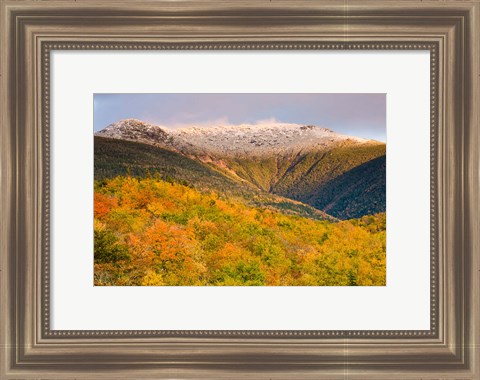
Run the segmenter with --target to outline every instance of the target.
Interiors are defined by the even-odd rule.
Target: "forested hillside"
[[[270,157],[246,157],[224,158],[226,165],[240,177],[248,181],[264,191],[273,193],[308,204],[342,220],[385,211],[385,165],[381,166],[379,162],[385,163],[385,144],[376,143],[359,145],[349,142],[343,142],[334,148],[324,151],[317,150],[298,153],[294,155],[287,153]],[[368,174],[368,180],[362,177]]]
[[[190,156],[167,149],[138,142],[95,136],[95,178],[99,180],[127,174],[138,177],[144,177],[154,175],[158,178],[191,184],[200,190],[214,190],[222,194],[240,196],[251,201],[253,205],[268,204],[296,214],[317,218],[348,219],[385,211],[385,144],[373,143],[360,145],[347,141],[327,151],[287,152],[270,156],[228,156],[216,159],[203,160],[195,156]]]
[[[113,124],[96,134],[94,141],[95,204],[94,237],[95,285],[162,285],[171,286],[192,285],[323,286],[386,285],[386,145],[380,142],[338,134],[326,128],[293,124],[271,124],[169,129],[128,118]]]
[[[340,219],[346,219],[363,216],[385,211],[386,201],[386,156],[381,156],[364,163],[325,183],[305,201],[310,204]]]
[[[213,166],[175,152],[143,143],[95,136],[94,145],[94,176],[97,181],[101,181],[119,176],[131,176],[140,178],[153,177],[167,181],[193,186],[200,191],[207,192],[214,191],[222,196],[234,196],[242,199],[252,206],[260,205],[289,214],[306,216],[315,219],[321,219],[336,220],[336,219],[314,207],[279,195],[263,192],[250,183]]]
[[[152,178],[121,177],[95,182],[95,285],[341,285],[385,285],[385,213],[349,221],[335,222],[314,220],[306,217],[288,215],[261,207],[248,206],[239,199],[223,200],[214,192],[207,194],[185,185]]]

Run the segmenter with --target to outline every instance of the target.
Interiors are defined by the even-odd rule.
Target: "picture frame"
[[[2,1],[1,6],[1,94],[1,205],[0,278],[1,282],[0,337],[1,344],[0,377],[4,379],[29,378],[217,378],[222,379],[252,376],[259,378],[395,379],[448,378],[478,379],[480,375],[479,315],[480,287],[479,185],[480,5],[479,1],[407,1],[400,3],[385,1],[357,1],[351,4],[340,1],[315,2],[290,0],[260,3],[252,0],[238,2],[150,1],[41,1]],[[50,51],[58,50],[154,50],[158,49],[285,50],[305,49],[358,50],[429,50],[431,58],[431,299],[430,330],[312,331],[261,330],[205,331],[51,330],[50,315],[49,199]]]

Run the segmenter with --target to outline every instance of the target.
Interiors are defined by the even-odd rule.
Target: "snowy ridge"
[[[136,119],[125,119],[111,124],[94,135],[118,139],[138,141],[155,145],[165,145],[170,143],[171,138],[162,126],[153,125]]]
[[[106,137],[136,141],[164,147],[187,154],[214,155],[263,155],[303,150],[325,149],[332,145],[348,141],[355,144],[379,143],[373,140],[338,134],[329,129],[310,125],[306,125],[268,122],[256,124],[197,126],[173,129],[162,126],[153,125],[136,119],[125,119],[112,124],[100,131],[95,135]]]

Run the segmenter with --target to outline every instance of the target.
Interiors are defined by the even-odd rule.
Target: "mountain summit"
[[[135,119],[124,119],[109,125],[108,126],[95,134],[95,136],[107,137],[117,139],[142,142],[154,145],[162,144],[163,145],[171,142],[171,138],[167,132],[162,127]]]
[[[311,125],[307,125],[271,122],[252,124],[228,125],[192,126],[174,129],[150,124],[136,119],[125,119],[112,124],[95,134],[99,136],[141,142],[172,149],[183,153],[204,155],[206,154],[235,156],[247,154],[257,156],[323,149],[344,142],[348,142],[356,144],[377,143],[375,141],[336,133],[329,129]]]

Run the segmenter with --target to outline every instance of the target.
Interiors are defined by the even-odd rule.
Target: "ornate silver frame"
[[[252,1],[214,3],[147,1],[114,3],[107,0],[97,1],[58,2],[6,1],[1,4],[2,38],[2,79],[2,107],[6,111],[1,117],[2,172],[2,216],[0,269],[1,277],[1,351],[0,378],[68,378],[72,377],[91,378],[234,378],[252,375],[261,378],[420,378],[425,377],[476,378],[480,375],[479,324],[479,170],[478,154],[480,82],[479,43],[480,5],[478,1],[412,2],[395,5],[387,1],[359,1],[347,6],[341,1],[319,3],[286,1],[262,4]],[[68,49],[119,49],[123,50],[184,49],[382,49],[431,50],[431,328],[425,331],[64,331],[50,330],[49,245],[49,101],[50,51]]]

